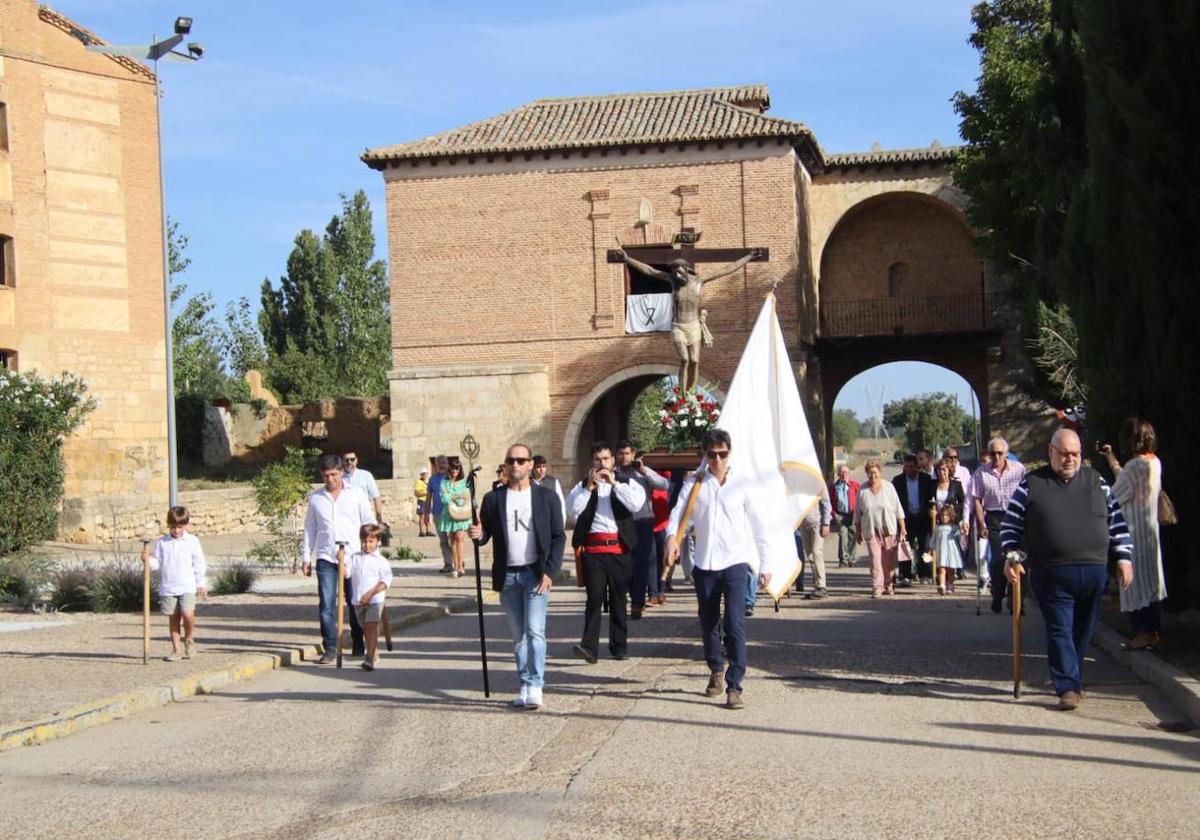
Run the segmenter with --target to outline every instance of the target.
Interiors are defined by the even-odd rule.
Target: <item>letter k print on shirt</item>
[[[516,533],[522,530],[527,531],[531,531],[532,521],[532,515],[530,514],[528,519],[524,521],[521,520],[519,511],[513,511],[512,515],[513,525],[513,532]]]

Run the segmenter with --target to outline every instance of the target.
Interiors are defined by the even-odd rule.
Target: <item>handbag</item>
[[[453,520],[458,521],[468,521],[472,519],[472,511],[469,502],[469,497],[464,494],[457,494],[451,498],[446,508],[448,516]]]
[[[1160,526],[1165,525],[1174,525],[1178,524],[1178,519],[1176,509],[1165,490],[1160,490],[1158,498],[1158,521]]]
[[[902,562],[912,562],[914,559],[912,544],[906,539],[900,539],[898,547],[899,561]]]

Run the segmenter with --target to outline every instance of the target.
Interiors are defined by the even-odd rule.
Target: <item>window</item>
[[[15,277],[13,249],[13,241],[11,237],[0,235],[0,287],[15,287]]]
[[[0,349],[0,370],[16,371],[17,367],[17,354],[14,350]]]
[[[907,263],[903,262],[897,262],[888,267],[888,294],[892,297],[899,297],[904,296],[909,293],[909,267]]]
[[[7,111],[7,104],[0,100],[0,152],[7,152],[9,149],[8,134]]]

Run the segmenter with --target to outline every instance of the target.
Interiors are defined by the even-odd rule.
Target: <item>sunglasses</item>
[[[506,457],[505,462],[508,465],[523,465],[533,459],[527,457]]]
[[[987,455],[994,457],[1004,457],[1007,453],[1003,451],[989,451]]]
[[[706,456],[709,460],[720,459],[724,459],[728,457],[730,453],[730,450],[706,450]]]

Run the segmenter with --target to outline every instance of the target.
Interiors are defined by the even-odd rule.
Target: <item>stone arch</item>
[[[622,384],[636,380],[649,380],[678,374],[678,364],[656,363],[644,363],[619,370],[604,378],[578,401],[567,422],[563,437],[561,457],[564,462],[575,463],[581,435],[589,415],[603,397]],[[724,391],[716,386],[713,380],[705,375],[702,369],[699,379],[701,387],[723,401],[725,397]]]

